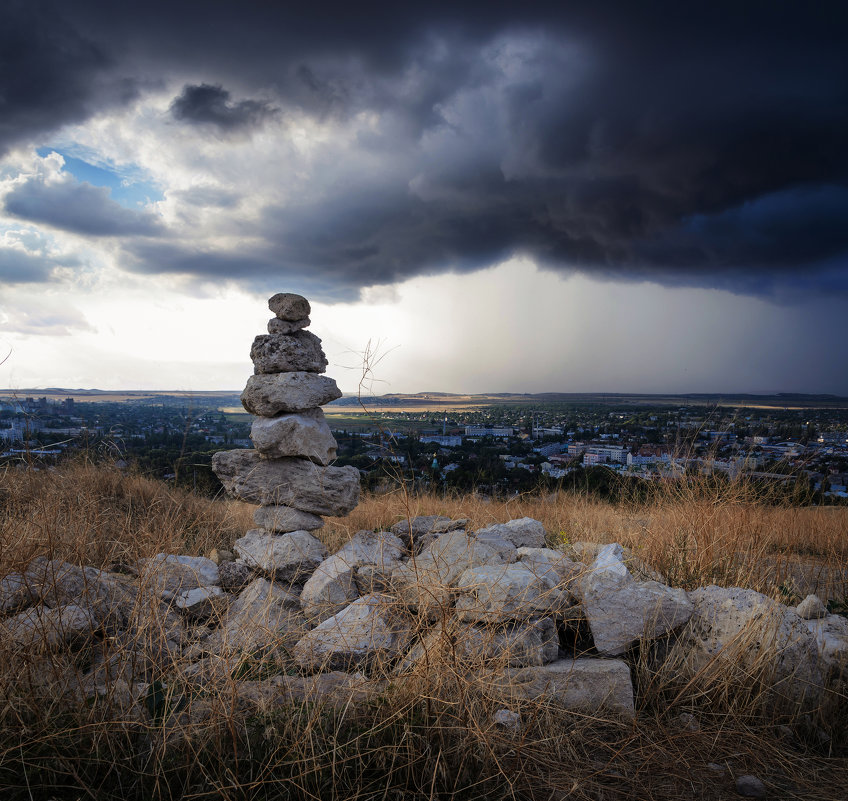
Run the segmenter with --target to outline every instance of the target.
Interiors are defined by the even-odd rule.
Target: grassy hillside
[[[597,719],[540,705],[524,712],[525,728],[514,736],[492,726],[493,702],[472,692],[458,665],[422,672],[400,683],[388,676],[385,694],[359,707],[330,708],[308,703],[265,706],[236,703],[236,673],[228,684],[192,696],[176,694],[184,679],[172,673],[161,675],[162,693],[147,704],[149,714],[127,719],[104,697],[88,703],[68,703],[68,677],[87,671],[92,655],[87,651],[26,657],[4,652],[0,642],[0,780],[4,799],[297,798],[353,798],[734,799],[733,777],[749,772],[762,777],[772,797],[836,801],[848,785],[848,698],[831,696],[821,714],[788,720],[767,709],[754,689],[714,679],[708,693],[681,680],[673,664],[656,652],[629,655],[639,698],[636,723]],[[676,586],[688,588],[710,583],[745,586],[791,602],[814,590],[836,611],[845,610],[848,563],[848,508],[783,508],[757,504],[731,486],[720,491],[674,487],[650,504],[614,506],[580,496],[520,497],[505,503],[477,497],[407,497],[403,492],[367,497],[348,518],[331,519],[319,534],[332,550],[358,530],[384,528],[419,513],[469,518],[471,529],[528,515],[543,521],[552,545],[585,540],[626,544]],[[209,500],[106,467],[80,463],[49,471],[10,471],[0,474],[0,577],[24,568],[34,556],[47,555],[81,565],[109,568],[160,552],[206,554],[213,548],[227,548],[252,525],[251,507],[227,499]],[[202,704],[215,713],[194,722],[191,704]],[[681,723],[680,713],[694,715],[695,725]]]

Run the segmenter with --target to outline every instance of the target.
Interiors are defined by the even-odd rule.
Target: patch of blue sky
[[[36,152],[42,158],[54,151],[64,158],[64,169],[78,180],[96,186],[108,188],[114,201],[129,209],[136,210],[149,204],[163,199],[163,193],[143,169],[133,164],[119,166],[97,157],[95,153],[86,149],[66,147],[61,148],[41,147]]]

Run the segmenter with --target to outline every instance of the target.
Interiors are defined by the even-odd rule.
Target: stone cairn
[[[323,525],[321,515],[347,515],[359,501],[359,471],[332,466],[337,446],[319,406],[341,396],[334,380],[321,375],[327,363],[318,338],[308,331],[310,304],[299,295],[277,294],[268,303],[275,316],[250,349],[255,369],[241,397],[245,409],[257,417],[250,432],[256,449],[216,453],[212,466],[230,494],[257,505],[255,526],[234,544],[237,560],[165,553],[106,571],[38,557],[23,572],[0,577],[0,645],[26,658],[62,649],[89,650],[90,662],[83,675],[67,674],[75,698],[106,697],[145,719],[144,707],[162,677],[208,690],[217,685],[246,705],[315,697],[344,704],[383,693],[389,677],[455,675],[459,663],[469,683],[501,705],[492,722],[505,731],[521,728],[521,703],[544,698],[572,710],[631,718],[637,713],[631,671],[636,658],[664,654],[691,683],[709,688],[711,677],[743,686],[754,680],[771,690],[763,698],[790,715],[815,710],[834,692],[844,694],[848,685],[848,622],[811,595],[794,609],[748,588],[707,586],[690,591],[669,586],[664,578],[620,544],[564,543],[549,537],[541,522],[526,517],[472,531],[468,520],[431,515],[399,521],[388,531],[358,531],[332,555],[313,533]],[[192,721],[213,713],[214,703],[198,698],[191,709]],[[288,666],[263,679],[250,678],[278,660]],[[699,724],[686,712],[679,721],[688,731]]]
[[[334,379],[321,375],[328,364],[319,338],[305,329],[310,323],[310,305],[303,296],[280,292],[269,299],[269,308],[276,314],[268,323],[268,334],[256,336],[250,354],[255,368],[240,398],[245,409],[257,417],[250,430],[255,449],[220,452],[213,457],[213,468],[230,495],[259,506],[254,515],[255,527],[233,546],[243,564],[284,581],[299,583],[305,568],[317,566],[327,553],[322,543],[310,533],[324,526],[321,515],[344,516],[356,507],[359,497],[359,472],[353,467],[333,467],[337,446],[320,406],[342,396]]]

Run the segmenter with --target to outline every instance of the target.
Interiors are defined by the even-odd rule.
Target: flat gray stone
[[[245,388],[241,395],[241,402],[246,411],[257,416],[272,417],[282,413],[295,412],[320,406],[342,397],[342,393],[338,388],[334,378],[303,371],[281,373],[264,375],[254,375],[249,377]]]
[[[52,607],[75,604],[95,611],[100,620],[108,625],[110,630],[125,625],[132,616],[140,588],[127,576],[89,567],[82,567],[58,560],[49,560],[41,556],[32,561],[25,572],[24,579],[31,592],[47,606]]]
[[[284,506],[273,505],[271,506],[261,506],[255,510],[253,517],[256,526],[272,532],[283,533],[299,530],[313,531],[324,527],[324,521],[320,516]]]
[[[356,568],[369,564],[374,565],[384,570],[391,571],[397,566],[397,562],[404,558],[407,552],[404,544],[400,538],[389,532],[375,532],[368,530],[360,530],[337,551],[336,555],[343,559],[352,567]]]
[[[182,593],[199,587],[220,585],[218,565],[210,558],[159,553],[151,559],[139,559],[139,584],[166,600],[172,600]]]
[[[268,307],[280,320],[289,321],[296,321],[308,317],[311,311],[309,302],[306,298],[300,295],[292,293],[277,293],[268,299]]]
[[[285,321],[275,317],[268,321],[267,329],[269,334],[289,334],[307,327],[310,325],[310,318],[306,317],[295,321]]]
[[[305,669],[318,670],[350,669],[369,666],[394,657],[406,647],[411,637],[411,621],[394,598],[386,595],[370,594],[356,600],[340,612],[326,620],[303,637],[294,647],[295,661]]]
[[[321,347],[321,340],[309,331],[301,330],[288,335],[278,334],[259,335],[255,338],[250,351],[250,357],[254,364],[254,373],[265,374],[298,371],[321,373],[325,371],[328,362]]]
[[[212,468],[229,494],[242,500],[264,506],[278,505],[291,507],[311,514],[339,516],[346,515],[356,507],[360,492],[359,470],[351,466],[344,467],[320,466],[307,460],[294,458],[264,459],[254,450],[221,451],[213,455]]]
[[[455,581],[458,595],[455,608],[459,619],[468,622],[498,623],[510,620],[526,620],[535,617],[556,613],[572,604],[570,597],[556,589],[556,581],[546,576],[538,576],[520,564],[498,564],[477,567],[466,570]]]
[[[249,703],[263,712],[276,708],[285,708],[294,703],[307,702],[318,707],[348,710],[352,705],[370,701],[385,691],[387,682],[379,679],[368,679],[364,674],[332,671],[307,676],[285,675],[276,675],[262,681],[239,681],[234,689],[240,706]]]
[[[280,535],[276,535],[261,529],[252,529],[234,543],[234,549],[246,565],[259,570],[281,582],[292,584],[303,583],[327,555],[327,548],[307,531],[296,531]]]
[[[504,524],[495,524],[477,531],[477,536],[493,535],[512,543],[516,548],[521,547],[545,548],[545,530],[541,522],[528,517],[523,518],[511,520]]]
[[[177,596],[175,603],[176,608],[184,614],[189,620],[201,622],[219,618],[226,609],[229,603],[229,596],[218,586],[200,587],[186,591]]]
[[[549,702],[570,710],[595,715],[606,713],[629,719],[635,718],[633,689],[629,667],[624,661],[581,657],[577,659],[563,659],[542,666],[482,672],[478,674],[477,680],[486,692],[506,701],[534,700]]]
[[[256,449],[262,455],[269,458],[294,457],[302,457],[320,465],[327,465],[336,458],[337,442],[333,436],[320,408],[314,408],[297,413],[285,414],[272,418],[261,417],[253,420],[250,435]]]

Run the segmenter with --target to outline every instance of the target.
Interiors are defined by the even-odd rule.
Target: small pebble
[[[680,727],[685,730],[691,732],[697,732],[700,730],[700,726],[695,716],[687,712],[683,712],[678,715],[677,720]]]
[[[518,713],[505,709],[499,709],[494,714],[493,718],[494,722],[498,728],[515,732],[520,731],[521,727],[521,718]]]
[[[762,781],[753,775],[742,775],[736,778],[735,786],[737,793],[743,797],[758,798],[764,798],[766,795],[766,788]]]

